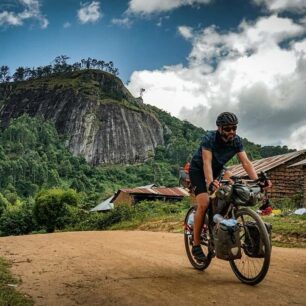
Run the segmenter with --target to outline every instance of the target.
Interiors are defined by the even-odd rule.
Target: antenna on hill
[[[142,87],[140,90],[140,96],[142,99],[143,94],[145,91],[144,87],[143,89]]]

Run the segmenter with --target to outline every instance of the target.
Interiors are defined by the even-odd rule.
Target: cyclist
[[[201,145],[192,158],[189,171],[190,179],[196,198],[197,208],[194,220],[194,243],[192,249],[192,253],[195,259],[200,262],[205,261],[206,257],[202,250],[200,243],[200,234],[204,219],[205,213],[209,204],[209,199],[208,192],[213,192],[219,187],[219,183],[214,179],[219,176],[225,164],[235,155],[236,155],[250,178],[253,180],[258,179],[256,172],[252,164],[249,160],[243,148],[243,145],[240,137],[236,134],[238,119],[236,115],[230,112],[223,112],[216,119],[217,130],[208,132],[202,139]]]

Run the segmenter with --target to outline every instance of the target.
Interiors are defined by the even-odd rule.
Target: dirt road
[[[306,249],[296,249],[274,248],[270,270],[265,280],[257,286],[251,287],[240,283],[231,270],[228,263],[220,260],[214,260],[208,270],[202,272],[194,270],[190,265],[185,254],[182,234],[130,231],[107,231],[105,232],[75,232],[0,238],[0,255],[13,262],[12,272],[21,277],[22,281],[19,290],[32,296],[37,305],[148,305],[283,305],[306,305]]]

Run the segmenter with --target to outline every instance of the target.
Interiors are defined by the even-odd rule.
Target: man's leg
[[[201,193],[196,196],[197,208],[196,213],[194,219],[194,236],[193,255],[194,255],[196,259],[204,261],[205,259],[205,255],[204,255],[200,245],[200,238],[201,230],[203,225],[205,214],[209,204],[209,198],[207,193]]]
[[[200,193],[202,194],[198,194],[196,197],[197,208],[194,220],[194,245],[200,245],[200,239],[201,229],[203,225],[204,219],[205,214],[208,207],[209,202],[209,198],[207,193]]]

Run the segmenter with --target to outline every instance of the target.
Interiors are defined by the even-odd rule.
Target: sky
[[[154,105],[181,119],[187,120],[207,130],[216,129],[215,121],[218,114],[224,111],[235,112],[239,118],[238,134],[258,144],[265,145],[286,145],[291,148],[306,149],[306,0],[98,0],[94,1],[58,0],[0,0],[0,65],[8,65],[13,73],[18,66],[36,67],[50,64],[57,55],[66,55],[70,57],[70,63],[89,57],[112,62],[119,70],[119,76],[133,95],[138,96],[141,88],[145,89],[143,96],[144,103]]]

